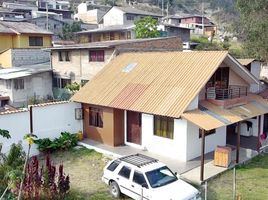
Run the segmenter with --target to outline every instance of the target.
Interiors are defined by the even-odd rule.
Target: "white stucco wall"
[[[104,26],[119,25],[124,25],[124,12],[123,12],[119,9],[115,7],[112,8],[104,15],[103,20],[104,23],[103,24]]]
[[[49,105],[40,107],[33,107],[33,134],[37,135],[39,139],[40,138],[45,138],[47,137],[52,139],[59,136],[61,132],[67,131],[73,133],[77,132],[82,129],[82,120],[75,120],[75,108],[81,108],[81,104],[70,102],[71,103],[66,103]],[[7,152],[9,149],[12,143],[16,143],[23,139],[24,135],[30,132],[30,117],[29,110],[25,112],[17,113],[0,115],[0,128],[3,129],[8,130],[11,136],[11,139],[4,139],[0,136],[0,143],[3,143],[3,147],[2,152]],[[34,144],[31,153],[33,155],[39,153]],[[23,141],[23,146],[26,151],[27,145],[25,141]]]
[[[186,111],[193,110],[198,108],[199,98],[199,96],[197,95],[188,106],[186,110]]]
[[[187,122],[187,155],[186,160],[190,160],[197,157],[201,155],[201,138],[199,138],[199,128],[195,125],[190,122]],[[219,145],[225,146],[226,144],[226,127],[224,127],[216,129],[216,133],[205,137],[205,153],[211,152],[212,151]]]
[[[142,146],[148,150],[149,151],[154,153],[172,158],[178,159],[184,161],[186,160],[186,153],[187,131],[187,121],[185,120],[178,119],[174,119],[174,139],[170,139],[157,136],[154,135],[154,119],[153,115],[146,114],[142,114]]]

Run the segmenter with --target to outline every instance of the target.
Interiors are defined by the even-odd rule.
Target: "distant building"
[[[37,3],[39,12],[40,11],[44,11],[48,10],[49,12],[53,12],[62,15],[63,19],[71,19],[72,17],[72,13],[73,13],[70,9],[70,5],[69,1],[63,1],[45,0],[38,0]]]
[[[100,22],[105,28],[105,26],[120,25],[133,25],[135,20],[138,20],[144,17],[149,16],[160,21],[162,17],[162,15],[145,11],[130,7],[123,7],[113,6],[111,9],[106,12]]]
[[[98,23],[105,13],[106,12],[98,9],[96,9],[90,10],[85,12],[79,11],[79,7],[78,9],[78,13],[74,15],[74,19],[77,21],[82,21],[83,23],[87,23],[98,24]]]
[[[1,104],[9,104],[17,107],[26,106],[30,100],[39,99],[52,99],[52,86],[51,69],[49,69],[50,63],[41,64],[32,66],[24,66],[27,68],[14,68],[0,69],[0,94],[5,101]]]
[[[38,11],[32,11],[32,18],[46,17],[48,16],[49,18],[53,18],[59,20],[63,20],[63,18],[62,14],[58,14],[54,12]]]
[[[25,18],[31,18],[32,16],[32,11],[37,11],[38,9],[36,5],[28,3],[17,3],[3,2],[2,7],[5,8],[6,8],[12,11],[12,12],[16,12],[23,13]]]
[[[171,37],[169,38],[158,38],[144,39],[124,40],[97,42],[82,44],[68,45],[51,48],[52,64],[53,71],[54,75],[54,79],[53,84],[55,88],[64,88],[68,83],[75,82],[83,84],[88,81],[92,79],[101,69],[121,51],[129,50],[133,51],[152,50],[177,50],[177,51],[182,49],[182,43],[180,39],[176,37]]]
[[[205,35],[212,36],[210,35],[214,32],[215,34],[217,31],[217,26],[211,21],[207,17],[198,15],[190,15],[188,16],[180,17],[180,25],[185,27],[190,28],[192,29],[192,33],[195,34],[202,34],[204,33]],[[204,27],[204,31],[203,29]]]
[[[43,29],[42,29],[35,25],[27,22],[14,22],[0,21],[0,53],[7,50],[11,48],[36,48],[51,47],[52,41],[52,33]]]
[[[24,18],[24,13],[18,12],[14,12],[9,9],[0,7],[0,20],[6,21],[10,21],[23,20]]]
[[[52,38],[53,40],[57,40],[62,36],[63,32],[64,23],[65,25],[66,23],[64,21],[60,20],[50,17],[46,18],[48,17],[42,16],[44,17],[40,17],[29,19],[28,18],[27,22],[34,24],[41,28],[45,30],[47,30],[47,23],[48,25],[48,31],[52,32],[53,34]]]

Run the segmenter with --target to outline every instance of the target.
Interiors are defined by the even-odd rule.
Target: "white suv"
[[[134,199],[139,200],[201,200],[200,194],[198,190],[189,184],[177,178],[177,176],[164,164],[153,158],[140,154],[136,154],[134,155],[126,156],[109,162],[104,169],[104,173],[102,179],[109,187],[111,195],[116,198],[120,197],[121,193],[122,193]]]

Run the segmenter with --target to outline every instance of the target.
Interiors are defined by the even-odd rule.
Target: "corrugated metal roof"
[[[18,22],[4,21],[0,21],[0,33],[9,33],[18,34],[22,33],[37,34],[41,34],[52,35],[53,33],[43,29],[33,24],[26,22]]]
[[[238,106],[233,107],[229,109],[225,109],[221,107],[208,102],[209,101],[204,101],[199,104],[207,109],[207,111],[203,111],[199,109],[183,113],[182,118],[186,119],[199,127],[206,130],[209,130],[225,126],[255,117],[261,115],[268,113],[268,101],[257,95],[250,96],[252,101],[246,104]],[[226,119],[224,122],[220,119],[222,118]]]
[[[112,61],[86,85],[77,93],[72,98],[73,101],[122,109],[154,114],[179,118],[188,106],[226,57],[228,53],[224,51],[211,51],[205,52],[201,51],[195,52],[164,52],[130,53],[125,53],[120,55]],[[137,63],[136,67],[128,73],[121,71],[131,63]]]
[[[253,62],[254,61],[256,60],[254,59],[237,59],[241,64],[245,66]]]

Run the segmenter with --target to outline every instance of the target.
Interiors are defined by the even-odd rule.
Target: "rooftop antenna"
[[[46,23],[47,27],[46,25],[47,32],[49,29],[48,25],[49,27],[48,15],[48,2],[46,2]]]

